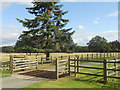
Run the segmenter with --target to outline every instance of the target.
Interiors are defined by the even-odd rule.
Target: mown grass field
[[[50,56],[55,57],[65,56],[72,55],[70,56],[79,55],[83,55],[83,57],[87,57],[87,54],[101,54],[99,53],[87,52],[89,53],[50,53]],[[10,59],[9,60],[9,55],[26,55],[26,53],[0,53],[1,57],[1,61],[9,61]],[[30,58],[35,58],[35,56],[37,53],[31,53],[31,56],[30,54],[29,52],[27,57]],[[39,60],[42,56],[43,57],[47,56],[43,53],[38,53],[38,58]],[[106,55],[107,57],[107,52]],[[116,51],[116,53],[117,53],[117,52]],[[103,54],[103,53],[102,52],[102,54]],[[113,54],[113,53],[112,52],[112,54]]]

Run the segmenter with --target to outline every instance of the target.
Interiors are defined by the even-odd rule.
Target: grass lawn
[[[87,79],[82,79],[83,78],[83,74],[82,77],[70,77],[60,78],[59,80],[53,81],[42,81],[26,87],[24,88],[115,88],[120,89],[120,84],[114,84],[109,82],[105,85],[101,83],[91,80],[92,81],[86,80],[89,78],[91,77],[88,77],[86,75],[86,77]],[[91,76],[92,79],[94,77],[92,76]]]
[[[73,74],[70,78],[69,76],[62,78],[59,79],[54,81],[50,80],[51,81],[42,81],[26,87],[24,88],[113,88],[120,89],[120,79],[116,79],[108,78],[108,82],[106,84],[100,83],[103,81],[103,77],[91,76],[89,75],[77,74],[77,78],[76,76],[75,78]],[[80,72],[85,72],[89,73],[87,72],[91,73],[98,74],[100,75],[103,74],[102,70],[98,70],[94,69],[96,70],[90,69],[81,69]],[[103,65],[96,65],[98,66],[93,66],[96,67],[103,67]],[[120,77],[120,74],[119,75]]]
[[[66,78],[62,78],[58,80],[54,81],[44,81],[37,83],[34,84],[30,86],[24,88],[101,88],[95,84],[97,83],[93,83],[85,81],[79,81],[79,79],[74,77],[64,77]]]
[[[0,77],[6,77],[11,76],[10,71],[4,70],[6,71],[2,71],[2,74],[1,72]]]

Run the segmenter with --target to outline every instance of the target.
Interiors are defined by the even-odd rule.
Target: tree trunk
[[[46,54],[46,61],[49,60],[50,53],[48,51]]]

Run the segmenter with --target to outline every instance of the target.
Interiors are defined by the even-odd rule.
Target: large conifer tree
[[[31,41],[33,44],[34,41],[34,45],[32,44],[33,48],[34,47],[39,46],[39,49],[44,49],[45,53],[46,53],[46,57],[49,57],[49,53],[53,51],[57,51],[64,52],[70,51],[70,49],[72,50],[74,45],[73,41],[71,37],[71,36],[74,32],[75,31],[71,32],[69,31],[73,28],[65,29],[65,25],[70,21],[68,19],[64,19],[62,16],[66,14],[69,11],[65,11],[65,12],[60,8],[64,5],[59,4],[59,2],[35,2],[35,1],[31,3],[33,3],[33,7],[27,8],[29,13],[35,15],[35,18],[33,19],[29,19],[21,20],[17,18],[18,21],[23,24],[23,26],[28,28],[28,31],[23,31],[23,34],[19,37],[21,38],[25,35],[30,35],[31,37]]]

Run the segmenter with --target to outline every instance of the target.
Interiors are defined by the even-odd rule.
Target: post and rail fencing
[[[120,79],[120,77],[115,77],[111,76],[114,75],[118,73],[119,71],[120,73],[120,69],[117,69],[117,67],[118,67],[120,63],[120,59],[113,59],[115,60],[111,59],[97,60],[95,60],[97,61],[93,60],[92,59],[112,57],[114,56],[115,57],[120,55],[120,53],[115,54],[109,53],[110,54],[106,53],[107,54],[101,53],[103,54],[99,53],[101,54],[86,54],[86,57],[82,56],[84,55],[79,56],[75,55],[71,58],[70,57],[72,56],[61,56],[60,58],[56,58],[56,59],[52,57],[51,56],[47,62],[46,58],[41,57],[40,59],[39,59],[36,54],[36,57],[34,58],[28,58],[27,56],[23,55],[19,56],[21,55],[10,55],[10,69],[11,73],[14,73],[14,71],[21,70],[26,70],[27,68],[36,67],[36,69],[38,68],[38,64],[42,64],[40,65],[47,63],[55,63],[56,67],[56,79],[58,79],[62,74],[67,73],[70,75],[72,74],[70,73],[74,73],[76,77],[77,74],[83,74],[88,75],[99,76],[104,78],[104,83],[108,82],[107,81],[107,78],[115,78]],[[88,73],[84,73],[80,72],[80,68],[85,68],[96,69],[103,70],[103,75],[100,75]],[[89,67],[81,65],[80,62],[84,62],[82,61],[89,62],[94,62],[103,64],[103,68],[93,67]],[[108,68],[108,63],[113,63],[114,65],[114,67]],[[114,73],[110,73],[108,76],[108,71],[110,70],[115,72]],[[73,70],[75,71],[71,71],[71,67],[75,68]]]
[[[107,78],[113,78],[120,79],[120,77],[115,76],[115,77],[111,75],[114,75],[120,72],[120,69],[116,69],[119,67],[120,67],[119,63],[120,65],[120,59],[110,59],[98,60],[94,61],[90,60],[82,60],[78,57],[73,59],[69,58],[68,61],[68,70],[70,77],[72,72],[76,77],[76,74],[82,74],[96,76],[103,77],[104,79],[104,83],[108,82],[107,81]],[[87,68],[92,69],[103,70],[103,75],[101,75],[89,73],[80,72],[80,68]],[[103,66],[103,68],[95,67],[91,67],[85,66],[80,64],[80,62],[82,62],[83,61],[88,62],[101,63]],[[113,63],[114,65],[114,67],[108,68],[108,63]],[[108,70],[114,71],[114,73],[110,73],[108,76]],[[75,69],[71,70],[71,68],[72,67]]]
[[[84,59],[87,60],[85,59],[89,60],[101,58],[107,58],[112,57],[116,57],[120,56],[120,52],[116,52],[112,53],[111,52],[109,53],[103,53],[89,54],[82,54],[78,56],[81,56],[81,59]],[[46,58],[44,57],[39,56],[43,54],[44,53],[39,53],[41,54],[37,53],[33,54],[35,55],[34,59],[35,58],[37,54],[38,61],[38,64],[42,64],[40,65],[50,63],[54,63],[56,57],[53,57],[52,56],[48,59],[50,60],[46,60]],[[6,61],[2,60],[2,70],[10,70],[10,60]],[[59,58],[62,60],[63,59],[68,59],[69,57],[69,55],[65,55],[67,56],[62,56],[56,58],[60,59]],[[77,55],[70,55],[71,58],[76,58]],[[26,57],[29,57],[29,54],[26,54]],[[32,53],[31,55],[33,55]],[[18,56],[20,56],[19,54]]]

